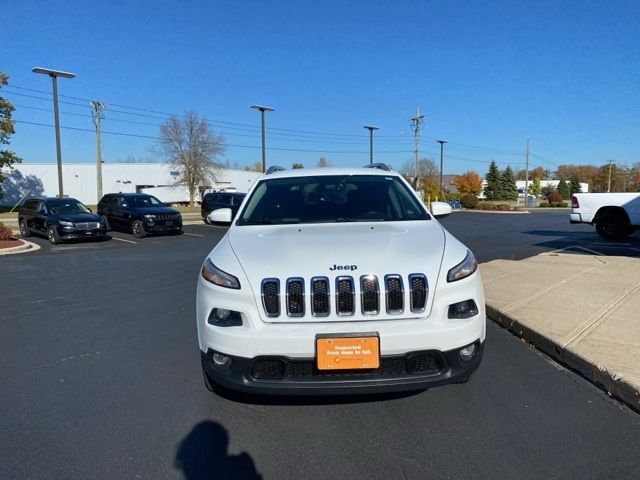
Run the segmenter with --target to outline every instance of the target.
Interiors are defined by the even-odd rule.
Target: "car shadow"
[[[229,442],[229,435],[225,428],[213,421],[208,420],[198,423],[181,442],[176,453],[174,465],[184,473],[184,478],[188,480],[225,480],[230,479],[255,480],[263,478],[257,471],[253,460],[250,455],[245,452],[235,455],[228,454]]]
[[[553,250],[561,250],[566,253],[583,254],[598,254],[608,256],[625,256],[633,258],[640,258],[640,230],[629,236],[616,240],[607,240],[601,237],[594,231],[582,231],[542,230],[530,230],[522,232],[523,234],[537,236],[550,239],[534,244],[538,246]]]
[[[402,392],[371,394],[338,395],[296,396],[264,395],[250,394],[219,388],[217,388],[215,394],[226,400],[244,404],[266,406],[319,406],[332,405],[353,404],[372,403],[390,401],[412,397],[427,390],[422,390]]]

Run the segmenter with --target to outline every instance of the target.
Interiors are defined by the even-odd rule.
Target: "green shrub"
[[[460,201],[463,208],[474,209],[478,207],[479,201],[477,197],[475,195],[471,194],[466,194],[460,198]]]
[[[539,206],[543,208],[549,207],[549,202],[540,202]]]
[[[511,210],[511,206],[507,204],[500,204],[496,205],[495,209],[499,211],[509,211]]]

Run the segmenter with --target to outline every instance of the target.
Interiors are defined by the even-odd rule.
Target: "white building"
[[[147,192],[155,195],[164,202],[188,202],[188,193],[186,187],[174,185],[179,172],[172,171],[170,165],[161,163],[104,163],[103,168],[103,194],[118,192]],[[1,205],[13,205],[26,195],[42,195],[53,196],[58,194],[58,182],[57,165],[49,163],[22,163],[14,166],[13,170],[8,169],[4,170],[7,177],[1,186],[5,197],[0,200]],[[67,163],[62,165],[64,194],[77,199],[86,204],[97,204],[96,163]],[[222,169],[213,185],[201,186],[205,188],[234,188],[239,192],[246,192],[262,173],[257,172],[227,169]]]
[[[547,186],[552,186],[556,189],[560,181],[561,180],[540,180],[540,187],[543,188]],[[518,190],[524,192],[525,184],[525,180],[516,180],[516,186]],[[588,193],[589,185],[588,183],[580,183],[582,192],[584,193]],[[529,181],[529,188],[531,188],[532,178]]]

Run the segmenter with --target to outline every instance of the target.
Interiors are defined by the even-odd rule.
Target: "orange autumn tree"
[[[453,182],[457,189],[460,194],[468,194],[479,195],[482,190],[482,179],[476,172],[472,171],[468,171],[460,175],[455,176]]]

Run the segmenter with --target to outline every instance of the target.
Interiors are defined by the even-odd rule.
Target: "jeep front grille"
[[[379,289],[377,277],[374,275],[364,275],[360,277],[361,305],[362,313],[366,315],[376,315],[379,311]]]
[[[353,315],[355,311],[355,291],[353,278],[349,276],[336,277],[336,311],[339,316],[344,316]]]
[[[427,296],[428,298],[428,283],[425,275],[421,274],[410,274],[409,277],[410,290],[411,294],[410,299],[410,311],[419,313],[425,311]]]
[[[280,287],[279,280],[274,278],[270,278],[262,280],[261,293],[263,306],[268,317],[278,317],[280,314]]]
[[[356,282],[352,276],[340,276],[335,278],[335,291],[331,292],[331,280],[324,276],[312,277],[309,282],[309,306],[311,315],[315,317],[325,317],[331,314],[332,295],[335,295],[335,313],[339,316],[350,316],[355,314],[356,306],[356,293],[359,293],[360,310],[363,315],[371,316],[380,314],[381,306],[381,295],[379,281],[377,275],[362,275],[358,283],[359,291],[356,291]],[[397,315],[405,313],[405,303],[409,301],[409,310],[413,313],[423,313],[426,309],[429,291],[427,277],[419,272],[408,276],[407,293],[405,290],[403,277],[398,274],[385,275],[382,287],[386,314]],[[306,313],[306,280],[301,277],[293,277],[283,280],[285,286],[284,307],[281,306],[280,280],[276,278],[265,278],[261,284],[261,294],[263,307],[267,317],[279,317],[284,308],[288,317],[304,317]],[[406,301],[405,294],[409,295]]]
[[[326,277],[315,277],[311,279],[311,303],[312,315],[317,316],[328,316],[330,312],[330,302],[329,279]]]
[[[300,317],[304,316],[305,310],[304,280],[304,279],[296,277],[287,279],[286,288],[286,294],[287,314],[291,317]]]
[[[404,308],[404,291],[402,277],[399,275],[391,274],[385,276],[386,306],[386,310],[388,314],[398,314],[403,312]]]

